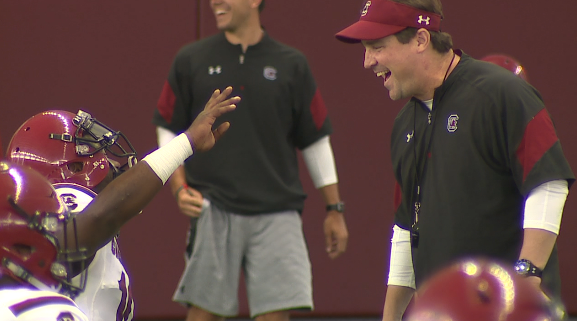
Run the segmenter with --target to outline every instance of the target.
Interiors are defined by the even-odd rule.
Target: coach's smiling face
[[[246,21],[250,20],[251,16],[257,13],[254,9],[259,7],[260,1],[250,0],[211,0],[210,4],[216,19],[217,27],[220,31],[236,32],[246,24]]]
[[[430,43],[430,34],[425,29],[419,29],[416,36],[404,44],[400,42],[394,34],[377,40],[366,40],[362,41],[365,48],[364,68],[368,69],[372,69],[378,77],[383,77],[384,81],[384,85],[389,91],[389,95],[392,100],[415,97],[422,100],[432,99],[432,92],[426,90],[424,75],[428,69],[423,65],[423,61],[420,59]]]

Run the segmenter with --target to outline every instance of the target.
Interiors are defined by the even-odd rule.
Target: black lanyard
[[[422,184],[422,177],[425,171],[431,148],[435,125],[435,117],[432,117],[433,109],[432,107],[428,114],[428,122],[431,127],[431,132],[422,155],[421,157],[417,157],[417,145],[418,137],[416,133],[417,103],[419,104],[416,100],[414,103],[414,112],[413,119],[414,117],[413,135],[415,138],[413,142],[413,149],[415,169],[415,187],[413,198],[413,222],[411,226],[411,242],[414,248],[418,246],[419,230],[418,222],[419,220],[419,215],[421,204],[421,192],[420,188]],[[426,127],[425,125],[423,139],[426,139]],[[418,161],[422,158],[422,162]]]
[[[416,150],[418,137],[416,133],[417,102],[414,103],[414,112],[413,116],[414,120],[413,133],[414,140],[413,145],[415,169],[415,182],[416,188],[414,193],[413,221],[411,227],[411,245],[416,248],[418,247],[419,237],[419,226],[418,226],[421,203],[421,194],[422,176],[424,176],[425,171],[430,152],[435,126],[435,117],[432,117],[433,110],[437,111],[433,99],[433,104],[428,114],[428,121],[431,126],[431,133],[422,156],[423,160],[422,171],[420,168]],[[441,88],[444,84],[456,55],[453,51],[453,57],[447,69],[442,83]],[[446,91],[443,91],[440,97],[437,101],[437,106],[443,97]],[[426,137],[426,128],[423,138],[424,140]]]

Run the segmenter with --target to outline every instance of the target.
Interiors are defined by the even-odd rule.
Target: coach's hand
[[[197,190],[186,185],[183,189],[179,189],[175,196],[177,201],[177,205],[182,213],[190,217],[199,217],[202,210],[203,198],[202,194]]]
[[[214,91],[210,99],[205,106],[204,110],[199,114],[189,128],[185,132],[195,152],[202,152],[211,149],[219,138],[225,133],[230,126],[230,122],[224,122],[217,128],[213,130],[212,126],[217,118],[224,114],[232,111],[236,108],[236,104],[240,101],[240,97],[236,96],[228,99],[226,99],[232,92],[232,87],[229,86],[224,90],[222,92],[218,89]]]
[[[336,211],[329,211],[325,219],[324,224],[324,231],[326,243],[326,250],[328,254],[331,259],[335,259],[346,251],[347,244],[348,240],[348,232],[345,221],[343,213]]]

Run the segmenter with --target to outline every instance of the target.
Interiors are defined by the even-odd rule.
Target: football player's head
[[[519,275],[506,265],[483,259],[470,259],[461,261],[441,270],[418,289],[414,305],[408,315],[408,321],[439,321],[443,320],[462,321],[523,321],[556,320],[557,318],[546,296],[526,279]]]
[[[12,137],[7,150],[7,159],[15,163],[28,165],[47,177],[51,183],[75,183],[97,191],[101,190],[113,177],[118,175],[136,163],[136,152],[124,134],[113,130],[81,110],[76,114],[61,110],[50,110],[35,115],[22,124]]]
[[[514,58],[510,56],[502,54],[491,54],[493,55],[488,55],[480,59],[481,60],[493,63],[509,70],[518,76],[528,82],[528,77],[525,68],[521,64],[521,63]]]
[[[78,283],[72,284],[73,271],[71,265],[86,261],[85,251],[78,248],[74,218],[70,215],[67,208],[57,195],[55,190],[45,177],[28,167],[15,164],[5,161],[0,162],[0,278],[11,278],[13,282],[30,285],[38,289],[56,291],[72,296],[76,295],[83,290],[85,282],[84,275],[78,279]]]

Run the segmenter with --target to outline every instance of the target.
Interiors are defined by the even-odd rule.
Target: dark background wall
[[[155,132],[150,120],[174,54],[185,43],[214,32],[214,21],[208,7],[209,0],[169,0],[82,1],[72,0],[33,1],[0,0],[0,138],[5,149],[12,134],[25,119],[43,110],[57,108],[73,111],[82,108],[112,127],[124,131],[142,156],[155,149]],[[313,266],[316,309],[313,314],[318,316],[379,315],[382,307],[391,233],[393,180],[388,152],[391,127],[395,116],[403,102],[390,101],[380,79],[362,68],[363,54],[362,45],[343,45],[334,39],[334,33],[356,20],[364,0],[268,0],[262,19],[267,31],[276,38],[298,48],[307,55],[328,108],[335,130],[332,140],[339,172],[341,193],[346,203],[350,241],[347,253],[335,261],[329,260],[324,252],[322,229],[324,214],[322,201],[304,170],[301,175],[309,196],[303,216]],[[557,127],[558,133],[573,169],[577,171],[577,151],[574,131],[575,107],[577,35],[574,24],[577,0],[495,0],[473,1],[444,0],[445,18],[443,29],[453,35],[455,46],[475,57],[501,52],[515,56],[525,65],[532,84],[540,90]],[[185,316],[185,309],[170,300],[184,265],[183,252],[188,220],[178,212],[168,189],[164,189],[141,214],[121,230],[121,246],[133,287],[137,318],[177,318]],[[570,195],[566,205],[559,242],[564,298],[570,312],[577,314],[575,235],[577,199]],[[242,315],[247,313],[245,296],[241,295]]]

